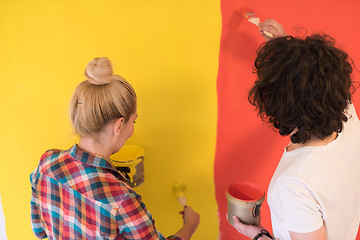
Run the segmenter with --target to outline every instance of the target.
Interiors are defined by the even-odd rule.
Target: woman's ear
[[[124,117],[120,117],[122,118],[117,118],[119,119],[115,120],[114,127],[114,133],[119,134],[120,134],[124,127],[126,123],[125,124],[125,119]]]

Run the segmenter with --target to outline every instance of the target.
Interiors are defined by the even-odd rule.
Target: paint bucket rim
[[[144,158],[144,149],[141,147],[137,145],[133,144],[126,144],[116,153],[114,153],[111,157],[111,161],[114,163],[124,164],[125,163],[130,163],[137,159]],[[124,157],[121,152],[122,150],[125,151],[134,151],[134,155],[133,153],[132,156],[128,156]]]
[[[243,181],[237,181],[239,182],[234,182],[230,184],[227,188],[226,196],[228,200],[236,201],[237,202],[241,202],[249,204],[250,203],[254,203],[259,204],[263,202],[265,198],[265,191],[258,187],[258,185],[254,183]],[[256,190],[258,194],[258,197],[251,199],[245,199],[237,198],[237,197],[230,193],[229,188],[235,185],[240,185],[252,188]]]

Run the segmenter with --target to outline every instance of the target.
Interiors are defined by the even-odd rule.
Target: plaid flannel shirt
[[[107,161],[103,158],[83,151],[75,145],[67,151],[50,150],[43,154],[38,167],[30,176],[32,188],[31,211],[32,228],[37,238],[60,239],[144,239],[148,240],[165,239],[156,229],[154,220],[141,200],[141,196],[135,193],[127,184],[127,180]],[[182,240],[177,236],[173,235],[167,239]]]

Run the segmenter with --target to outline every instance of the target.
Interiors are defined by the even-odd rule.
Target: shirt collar
[[[88,165],[90,165],[95,167],[99,167],[109,169],[119,174],[121,178],[121,180],[124,180],[128,182],[129,180],[124,177],[112,164],[101,156],[86,152],[81,149],[76,145],[78,144],[75,144],[68,150],[70,155],[76,160]]]

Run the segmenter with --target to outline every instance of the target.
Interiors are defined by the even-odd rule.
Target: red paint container
[[[237,182],[229,185],[226,195],[228,202],[228,219],[229,223],[233,225],[233,216],[237,216],[242,223],[251,225],[259,223],[260,211],[261,205],[265,198],[265,192],[262,190],[255,184],[247,182]]]

